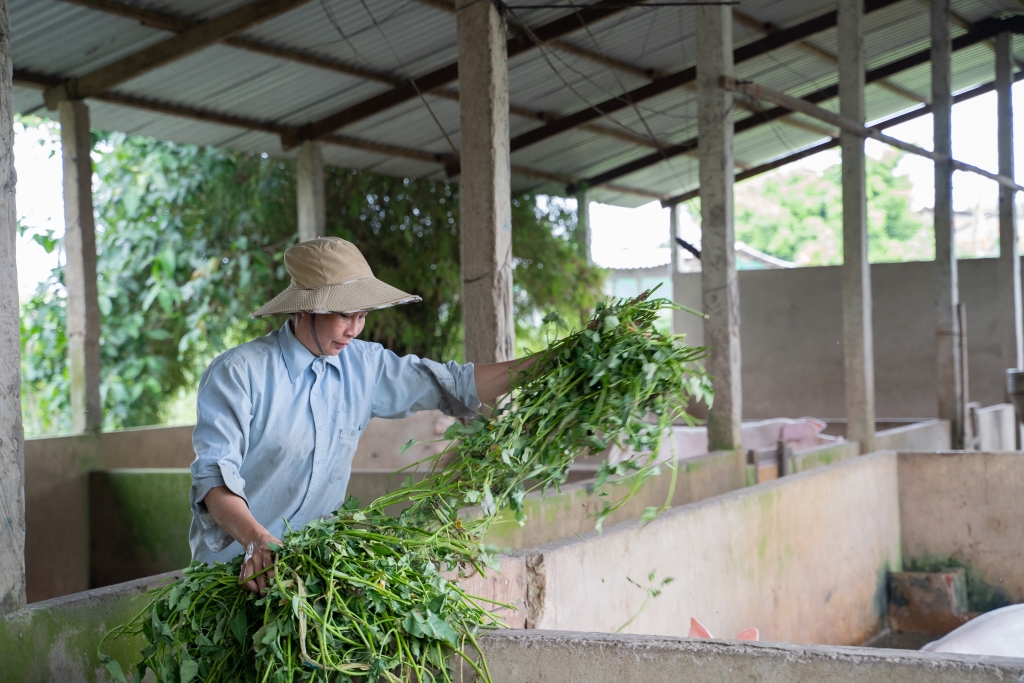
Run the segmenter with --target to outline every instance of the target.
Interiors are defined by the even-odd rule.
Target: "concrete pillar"
[[[505,17],[500,13],[496,3],[476,0],[456,0],[461,134],[460,219],[461,223],[461,265],[463,285],[464,331],[465,360],[479,363],[499,362],[514,358],[514,328],[512,286],[511,197],[508,82]]]
[[[677,239],[680,235],[680,218],[679,213],[682,209],[680,204],[674,204],[668,208],[670,212],[669,233],[670,259],[669,267],[670,271],[669,293],[664,294],[676,303],[680,303],[676,297],[676,291],[681,279],[679,274],[680,264],[680,249]],[[682,317],[691,314],[680,310],[672,311],[673,321],[672,329],[675,334],[682,328]]]
[[[577,234],[581,244],[581,248],[585,253],[588,263],[593,263],[591,247],[592,245],[592,237],[590,215],[590,206],[589,191],[586,189],[581,189],[576,192],[577,202]]]
[[[1022,327],[1020,268],[1015,221],[1015,192],[1000,185],[999,199],[1000,247],[998,269],[999,294],[1002,324],[1002,355],[1004,368],[1020,368],[1022,364]],[[1012,34],[1002,33],[996,37],[996,77],[999,174],[1014,178],[1012,89],[1013,79]]]
[[[64,245],[66,254],[65,283],[67,294],[67,328],[73,429],[77,432],[99,429],[102,423],[102,408],[100,398],[100,316],[97,293],[96,252],[92,192],[91,138],[88,107],[82,101],[62,101],[59,106],[63,160],[63,176],[65,231]]]
[[[714,451],[741,447],[742,406],[739,295],[735,265],[733,188],[734,182],[733,139],[733,95],[720,87],[720,77],[733,75],[731,7],[720,5],[697,7],[697,75],[700,197],[701,201],[703,311],[708,317],[704,323],[704,344],[712,349],[706,364],[706,371],[714,377],[714,402],[708,421],[709,448]]]
[[[950,421],[953,448],[959,449],[963,446],[964,398],[960,357],[960,333],[957,308],[959,300],[957,263],[955,255],[952,204],[952,165],[947,162],[935,162],[935,194],[934,223],[936,252],[935,269],[935,285],[938,405],[940,418]],[[931,59],[932,105],[934,124],[934,151],[948,159],[952,159],[951,128],[951,110],[952,106],[951,77],[950,0],[931,0]]]
[[[0,474],[0,614],[12,612],[25,605],[25,575],[24,448],[20,393],[20,330],[16,256],[17,217],[15,205],[16,176],[13,161],[13,150],[12,71],[10,25],[6,0],[0,0],[0,388]]]
[[[299,149],[296,164],[296,189],[299,242],[310,240],[325,235],[326,214],[325,197],[325,177],[320,143],[316,141],[304,141]]]
[[[843,242],[844,256],[842,270],[844,370],[845,401],[847,420],[847,439],[860,441],[862,452],[874,451],[875,407],[872,309],[870,270],[868,259],[867,228],[865,145],[864,137],[842,130],[840,137],[842,156]],[[863,33],[863,0],[838,0],[838,35],[840,114],[861,124],[865,123],[865,79]]]

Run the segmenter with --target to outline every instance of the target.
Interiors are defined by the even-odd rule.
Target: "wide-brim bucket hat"
[[[421,301],[420,297],[406,293],[375,278],[369,265],[354,244],[336,237],[321,237],[295,245],[285,252],[285,265],[292,279],[288,287],[269,302],[250,314],[249,318],[259,318],[276,314],[290,314],[304,311],[318,313],[349,313],[374,310]]]

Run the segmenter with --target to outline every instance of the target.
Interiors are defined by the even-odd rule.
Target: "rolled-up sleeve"
[[[241,464],[248,445],[251,410],[252,406],[247,377],[243,369],[231,360],[217,359],[207,370],[200,383],[197,399],[197,423],[192,437],[196,458],[191,467],[192,485],[190,492],[190,503],[206,544],[215,553],[229,546],[233,540],[216,522],[205,504],[205,498],[211,489],[222,485],[248,502],[244,490],[245,483],[240,474]]]
[[[400,357],[388,350],[383,350],[379,360],[379,366],[372,404],[372,416],[386,418],[401,418],[421,410],[437,409],[447,415],[460,418],[473,418],[481,404],[477,393],[473,363],[460,365],[452,361],[444,364],[412,355]]]

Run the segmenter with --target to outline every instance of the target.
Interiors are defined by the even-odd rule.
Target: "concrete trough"
[[[28,585],[31,602],[92,587],[105,586],[187,566],[191,556],[187,539],[191,516],[187,503],[190,481],[185,450],[190,450],[186,428],[149,429],[149,440],[162,442],[163,449],[145,447],[145,429],[118,434],[125,447],[112,435],[104,435],[107,445],[102,458],[87,458],[97,470],[83,471],[69,459],[54,473],[56,481],[47,487],[38,485],[41,466],[63,461],[55,444],[49,445],[52,454],[35,442],[29,475],[28,517],[29,523]],[[558,491],[530,494],[525,502],[530,523],[523,527],[507,519],[496,523],[487,541],[508,549],[533,547],[594,529],[594,518],[606,498],[601,494],[622,495],[621,487],[610,484],[596,491],[591,480],[594,466],[583,465],[570,471],[570,482]],[[684,505],[779,477],[776,448],[755,452],[761,466],[754,468],[740,451],[696,455],[678,448],[679,470],[671,506]],[[384,459],[386,432],[376,428],[360,443],[360,455],[348,491],[365,503],[400,485],[405,477],[377,464],[397,467],[398,461]],[[783,474],[799,473],[859,455],[857,442],[840,441],[793,452],[787,450]],[[937,449],[948,447],[948,426],[942,421],[926,421],[879,433],[879,440]],[[641,517],[647,507],[660,507],[666,503],[671,479],[666,473],[649,481],[640,493],[606,522],[607,526]],[[399,437],[431,438],[440,427],[434,419],[417,423],[400,422]],[[46,521],[47,514],[84,505],[84,514],[64,526]],[[419,446],[421,458],[439,447],[438,443]],[[72,444],[85,445],[91,437],[72,437]],[[687,429],[680,440],[692,443],[693,429]]]
[[[886,452],[855,458],[681,506],[645,525],[629,522],[503,555],[501,573],[464,581],[469,592],[514,603],[518,609],[505,617],[514,630],[487,635],[482,643],[496,681],[642,680],[646,683],[694,678],[724,681],[1021,680],[1024,660],[966,657],[852,647],[884,632],[888,624],[888,575],[919,563],[964,567],[968,591],[996,603],[1024,602],[1024,569],[1017,560],[1024,536],[1024,510],[1016,503],[1024,480],[1024,453]],[[142,605],[130,601],[151,579],[42,603],[0,620],[0,672],[19,671],[18,681],[105,680],[95,658],[95,646],[104,630]],[[729,636],[751,626],[760,628],[763,644],[684,639],[692,615],[702,620],[713,633]],[[646,593],[628,582],[627,576],[644,586],[651,571],[657,584],[670,575],[675,580],[641,612]]]

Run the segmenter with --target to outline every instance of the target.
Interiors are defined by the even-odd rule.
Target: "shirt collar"
[[[291,382],[295,382],[312,363],[319,360],[319,356],[314,355],[298,340],[291,328],[290,321],[286,320],[279,332],[278,339]],[[327,364],[331,365],[340,371],[340,360],[338,355],[326,357]]]

